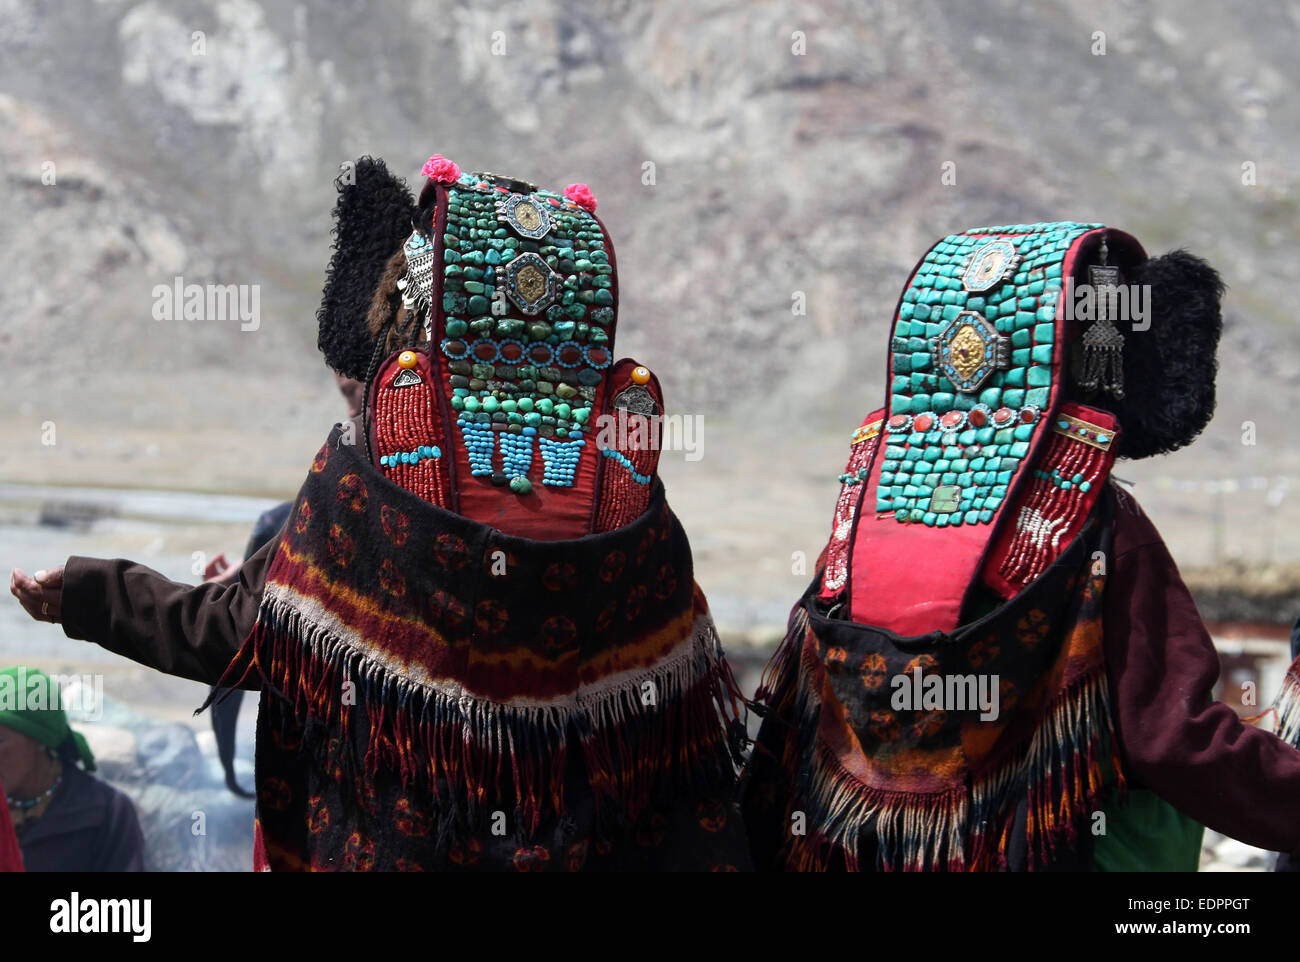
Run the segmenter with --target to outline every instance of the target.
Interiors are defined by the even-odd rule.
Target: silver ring
[[[41,612],[43,617],[49,617],[49,605],[48,601],[43,601],[42,606]]]

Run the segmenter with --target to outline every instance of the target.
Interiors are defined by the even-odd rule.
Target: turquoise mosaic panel
[[[929,252],[903,295],[891,340],[892,383],[876,509],[878,514],[892,513],[900,522],[940,527],[991,522],[1028,452],[1051,399],[1056,304],[1062,287],[1063,257],[1080,235],[1103,225],[1063,222],[982,228],[947,237]],[[965,311],[977,312],[1009,341],[1009,367],[992,372],[973,393],[963,393],[939,370],[930,340]],[[1020,258],[1013,275],[984,292],[969,292],[963,288],[963,275],[972,253],[999,235],[1012,241]],[[957,427],[943,427],[944,416]]]
[[[614,275],[602,230],[593,216],[558,195],[542,189],[527,195],[546,207],[555,224],[544,237],[536,240],[521,236],[498,218],[496,204],[508,195],[481,183],[479,175],[465,174],[449,194],[444,240],[443,335],[439,345],[449,371],[450,403],[457,415],[472,474],[499,480],[527,477],[535,449],[543,459],[543,484],[570,486],[584,449],[596,391],[613,359],[612,344],[615,324]],[[554,275],[554,293],[537,313],[531,315],[497,289],[506,284],[509,265],[526,252],[539,256]]]

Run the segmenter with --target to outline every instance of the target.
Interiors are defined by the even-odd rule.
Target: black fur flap
[[[340,193],[333,213],[335,218],[333,254],[327,271],[322,301],[318,314],[318,345],[328,365],[345,376],[365,381],[376,340],[367,329],[366,318],[371,301],[390,257],[397,252],[410,232],[415,206],[406,182],[390,174],[382,160],[363,156],[335,181]]]
[[[1203,260],[1185,251],[1179,250],[1148,260],[1135,268],[1128,279],[1131,284],[1150,285],[1150,328],[1144,331],[1124,330],[1124,379],[1128,390],[1123,400],[1102,403],[1120,419],[1119,456],[1135,459],[1171,452],[1194,441],[1213,416],[1216,400],[1217,350],[1222,327],[1220,302],[1225,286],[1218,273]]]

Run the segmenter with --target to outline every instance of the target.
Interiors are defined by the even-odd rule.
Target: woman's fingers
[[[54,568],[37,571],[34,576],[35,581],[39,583],[45,588],[50,589],[61,590],[63,584],[64,566],[58,566]]]
[[[20,569],[13,569],[11,576],[11,591],[31,617],[39,620],[57,623],[61,620],[61,595],[63,575],[63,567],[36,572],[43,580],[28,575]]]

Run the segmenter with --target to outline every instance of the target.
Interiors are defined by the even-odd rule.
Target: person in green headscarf
[[[83,735],[70,728],[58,684],[44,673],[24,665],[0,669],[0,781],[5,787],[6,801],[27,871],[139,871],[143,869],[143,837],[134,805],[126,795],[90,774],[95,770],[94,757]]]

